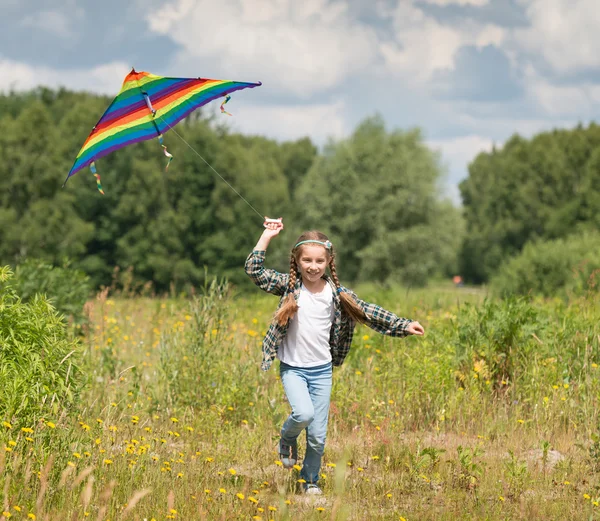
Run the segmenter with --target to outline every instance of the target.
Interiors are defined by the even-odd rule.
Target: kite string
[[[265,218],[259,211],[238,192],[226,179],[222,177],[216,169],[207,161],[200,154],[195,148],[191,145],[170,125],[160,116],[159,117],[167,127],[181,139],[203,162],[222,180],[251,208],[264,220]]]

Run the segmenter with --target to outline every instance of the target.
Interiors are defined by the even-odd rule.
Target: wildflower
[[[178,478],[182,478],[183,477],[183,473],[179,472],[177,475]]]
[[[293,466],[294,469],[298,471],[302,470],[301,469],[301,466],[297,464]]]
[[[335,468],[336,466],[336,464],[334,463],[327,463],[326,466],[331,468]]]
[[[381,458],[377,455],[373,456],[370,458],[375,461],[380,459]]]
[[[116,426],[112,425],[109,427],[109,431],[114,432],[116,432],[118,430]]]
[[[268,506],[268,510],[273,512],[277,511],[277,508],[273,506]]]
[[[101,425],[102,423],[103,425],[104,421],[102,419],[98,418],[97,417],[96,422]]]
[[[170,419],[172,423],[177,423],[180,421],[175,417],[171,417]]]
[[[113,461],[109,459],[105,459],[103,460],[104,464],[109,465],[110,465],[114,462]]]
[[[16,504],[13,508],[18,512],[22,511],[21,510],[21,507],[17,505]]]
[[[318,507],[315,509],[319,512],[323,512],[325,509],[322,507]]]
[[[583,498],[587,500],[591,499],[591,497],[587,494],[583,494]]]
[[[211,462],[214,461],[214,458],[210,457],[208,457],[204,460],[207,462]]]
[[[117,403],[116,402],[112,402],[109,404],[113,407],[117,407]]]
[[[3,511],[2,513],[3,517],[8,518],[12,517],[11,516],[11,513],[7,511]]]
[[[502,503],[503,501],[504,503],[505,499],[503,496],[499,495],[498,498]]]
[[[36,519],[36,515],[33,513],[28,513],[28,516],[27,517],[35,521]]]
[[[186,429],[188,432],[193,432],[194,430],[194,428],[190,426],[187,426]]]
[[[519,419],[516,421],[520,424],[523,424],[524,422],[524,420],[523,419]]]
[[[366,334],[362,337],[363,341],[365,341],[369,340],[370,336],[369,338],[369,335],[366,335]]]
[[[283,465],[282,461],[278,460],[277,459],[274,463],[278,466],[282,466]]]
[[[46,425],[50,428],[54,429],[56,427],[55,423],[51,422],[46,422]]]
[[[22,429],[21,427],[21,431],[24,433],[32,433],[34,432],[33,429],[27,427],[23,427]]]
[[[206,489],[203,491],[207,494],[211,494],[211,490],[210,489]]]
[[[11,448],[7,446],[5,446],[5,451],[8,452],[12,452],[12,448]]]
[[[307,481],[302,478],[301,478],[297,480],[297,482],[302,484],[307,483],[305,482]]]
[[[230,467],[229,472],[231,475],[235,475],[236,474],[236,470],[232,468],[231,469]]]
[[[253,503],[256,504],[258,503],[258,499],[255,498],[250,496],[249,498],[248,496],[248,500]]]
[[[283,502],[286,503],[284,504],[291,505],[291,500],[287,499]]]
[[[362,375],[362,372],[358,370],[354,372],[356,373],[355,374],[359,376]]]
[[[90,426],[84,423],[81,426],[83,430],[88,431],[90,430]]]
[[[386,494],[386,498],[391,499],[393,497],[391,493],[387,493],[389,494]]]
[[[236,496],[237,497],[241,500],[243,500],[245,497],[243,493],[237,493]]]
[[[7,421],[3,421],[3,426],[7,428],[8,429],[12,429],[12,425],[8,422]]]
[[[17,443],[15,441],[11,440],[8,443],[9,445],[13,447],[17,445]]]
[[[137,424],[139,421],[139,417],[134,415],[134,416],[131,417],[131,420],[133,424]]]
[[[225,494],[226,493],[226,489],[222,488],[220,488],[219,491],[221,494]]]

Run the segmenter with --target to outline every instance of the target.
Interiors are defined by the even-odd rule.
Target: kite
[[[255,83],[199,78],[173,78],[156,76],[147,72],[137,72],[133,69],[125,78],[121,90],[95,126],[83,145],[65,181],[88,165],[96,179],[98,190],[104,195],[99,175],[94,164],[96,160],[114,151],[131,144],[157,138],[167,159],[167,169],[173,157],[168,151],[163,141],[163,134],[196,109],[217,98],[226,97],[221,106],[221,112],[230,115],[222,106],[230,100],[230,93],[238,90],[260,86],[261,82]]]

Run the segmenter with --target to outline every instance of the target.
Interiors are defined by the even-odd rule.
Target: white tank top
[[[321,293],[311,293],[301,284],[298,302],[299,310],[289,322],[287,332],[282,344],[278,350],[278,358],[286,364],[296,367],[314,367],[328,363],[332,360],[329,342],[334,313],[333,290],[328,281]]]

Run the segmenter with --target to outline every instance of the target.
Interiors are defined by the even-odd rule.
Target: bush
[[[78,367],[79,351],[78,342],[69,337],[63,317],[56,311],[48,300],[41,296],[35,296],[25,304],[10,284],[12,273],[8,267],[0,268],[0,417],[25,427],[31,427],[41,418],[48,414],[56,415],[63,409],[73,403],[78,394],[80,382],[80,372]]]
[[[87,318],[84,312],[84,306],[91,292],[89,278],[85,273],[71,268],[67,261],[62,267],[56,267],[39,260],[28,260],[16,267],[16,272],[12,285],[23,302],[28,302],[38,294],[45,295],[59,313],[65,315],[74,325],[79,326],[87,323]]]
[[[570,294],[578,295],[597,290],[595,280],[600,269],[600,232],[589,232],[562,239],[527,244],[521,253],[502,266],[498,273],[492,278],[491,285],[493,291],[502,295],[531,293],[550,297],[558,294],[564,296]]]

